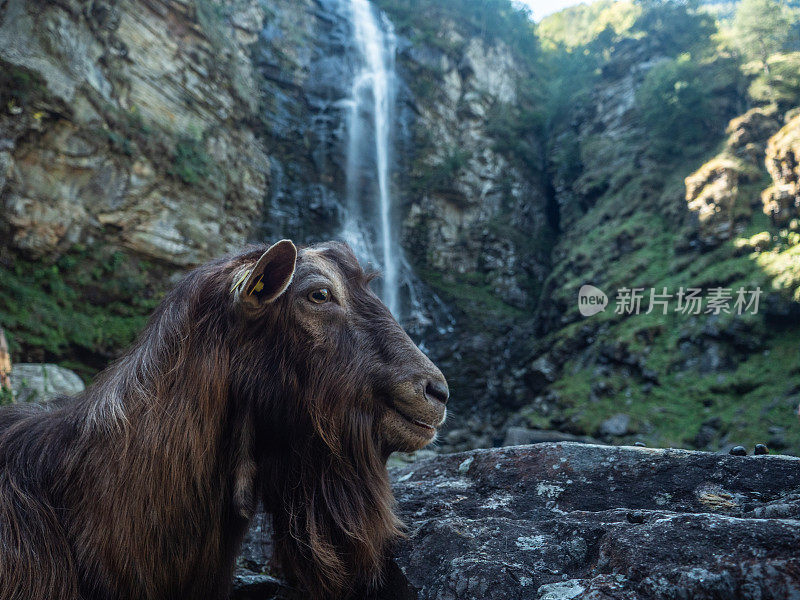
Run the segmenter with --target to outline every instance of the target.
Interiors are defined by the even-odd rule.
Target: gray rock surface
[[[625,414],[615,414],[601,423],[599,433],[604,436],[622,436],[629,432],[631,417]]]
[[[85,386],[80,377],[72,371],[54,364],[26,363],[17,363],[12,366],[11,378],[12,388],[17,401],[47,401],[58,395],[74,395],[84,390]]]
[[[431,458],[391,472],[401,515],[409,527],[409,538],[397,550],[389,583],[377,598],[416,598],[420,600],[558,600],[574,598],[636,600],[787,599],[800,597],[800,563],[796,550],[800,544],[800,459],[780,456],[735,457],[679,450],[560,443],[476,451]],[[264,595],[250,595],[240,575],[236,598],[271,598],[276,588]],[[267,562],[264,556],[250,563]]]

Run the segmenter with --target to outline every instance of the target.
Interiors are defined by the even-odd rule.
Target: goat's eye
[[[309,293],[308,298],[310,301],[319,304],[325,303],[331,300],[331,295],[329,290],[325,288],[315,290]]]

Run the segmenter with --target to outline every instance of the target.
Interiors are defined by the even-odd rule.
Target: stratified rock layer
[[[204,4],[155,0],[143,2],[60,2],[32,3],[13,0],[5,4],[0,19],[0,65],[2,72],[0,119],[0,223],[10,231],[1,244],[36,258],[50,258],[76,245],[106,242],[181,269],[239,247],[248,239],[258,219],[268,180],[267,155],[246,121],[255,115],[256,95],[248,49],[262,27],[263,11],[256,2],[232,2],[228,21]]]
[[[435,457],[393,471],[394,487],[401,515],[409,527],[409,537],[395,555],[396,569],[379,597],[447,600],[666,599],[800,599],[800,561],[795,554],[800,542],[800,459],[776,456],[740,457],[688,451],[559,443],[476,451]],[[262,576],[262,596],[256,593],[258,578],[239,577],[237,598],[268,598],[281,589],[275,580]],[[246,562],[255,570],[259,568],[250,545]]]

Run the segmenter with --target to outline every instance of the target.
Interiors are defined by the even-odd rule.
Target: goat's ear
[[[234,293],[236,301],[249,309],[256,309],[277,299],[287,288],[291,282],[294,274],[297,255],[297,249],[291,240],[281,240],[273,245],[263,254],[252,268],[239,273],[231,291]]]

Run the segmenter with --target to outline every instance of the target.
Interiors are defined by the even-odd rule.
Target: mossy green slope
[[[783,228],[773,225],[761,210],[760,194],[771,182],[763,164],[763,143],[758,157],[742,161],[729,149],[724,128],[729,118],[761,99],[746,96],[748,69],[736,72],[737,64],[710,36],[704,46],[694,43],[690,60],[678,46],[670,59],[664,48],[648,50],[670,68],[652,67],[637,92],[637,105],[629,112],[624,128],[581,136],[572,145],[580,157],[572,189],[587,203],[571,213],[576,216],[554,251],[553,271],[545,287],[540,314],[546,335],[534,344],[533,355],[544,353],[560,363],[559,375],[546,391],[551,401],[544,411],[540,402],[523,411],[532,427],[554,426],[582,433],[599,434],[603,421],[620,412],[632,417],[628,433],[617,440],[644,439],[658,445],[715,449],[731,443],[771,443],[777,449],[800,453],[797,407],[800,397],[800,322],[798,318],[798,270],[800,249],[797,220]],[[706,314],[707,304],[698,315],[676,313],[674,295],[666,315],[657,309],[648,314],[615,314],[614,296],[619,288],[645,288],[641,313],[646,313],[651,288],[673,294],[686,287],[701,288],[706,296],[712,288],[763,290],[758,314]],[[686,178],[706,164],[709,171],[722,164],[738,182],[727,190],[734,199],[729,213],[733,231],[727,240],[703,242],[696,217],[686,204]],[[582,284],[593,284],[609,293],[610,305],[605,312],[585,319],[578,312],[578,291]],[[601,88],[614,83],[614,61],[625,60],[613,51],[592,84]],[[631,51],[646,53],[653,36],[631,30]],[[780,117],[799,97],[764,110]],[[687,97],[704,110],[686,119]],[[566,170],[565,159],[554,151],[553,171]],[[682,90],[680,97],[656,91]],[[673,118],[670,127],[663,128],[666,116]],[[695,121],[699,113],[708,123]],[[615,38],[620,47],[625,34]]]
[[[161,296],[165,268],[131,256],[115,248],[101,247],[75,247],[50,264],[8,256],[0,260],[0,314],[7,333],[12,354],[17,361],[40,361],[55,362],[75,370],[87,380],[134,340]]]

